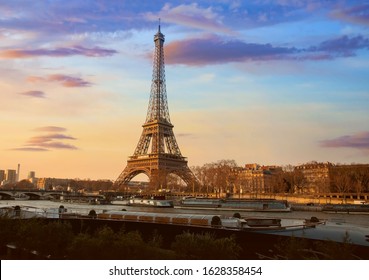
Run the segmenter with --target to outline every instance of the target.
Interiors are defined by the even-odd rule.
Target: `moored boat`
[[[138,197],[134,197],[128,200],[127,206],[131,206],[150,207],[171,208],[173,208],[174,204],[173,200],[169,200],[162,196],[155,196],[148,198]]]
[[[362,213],[369,214],[369,204],[327,204],[322,207],[322,211],[324,212],[335,213],[341,212],[346,213]]]
[[[349,243],[369,248],[369,227],[343,223],[337,223],[332,221],[322,220],[316,217],[312,217],[308,219],[276,218],[266,218],[244,217],[240,218],[214,214],[206,214],[202,215],[198,214],[157,213],[151,212],[110,211],[109,211],[97,214],[96,219],[119,221],[133,223],[141,223],[161,225],[180,226],[186,226],[190,228],[213,228],[235,232],[250,233],[256,233],[265,236],[265,234],[278,236],[297,237],[313,240],[328,241],[332,241],[340,243],[349,242],[345,240],[345,236],[350,238]]]
[[[43,218],[59,218],[59,214],[66,212],[67,210],[62,206],[58,208],[51,208],[45,209],[29,206],[22,206],[16,205],[18,206],[13,206],[1,207],[0,210],[0,217],[3,217],[13,219],[20,219]]]
[[[274,212],[288,212],[292,210],[286,201],[270,199],[266,200],[262,199],[217,199],[199,198],[195,198],[191,197],[182,199],[180,203],[180,207],[210,209],[228,210],[237,211],[237,210],[244,211],[251,211]]]

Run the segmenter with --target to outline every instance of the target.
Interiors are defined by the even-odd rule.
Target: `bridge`
[[[49,199],[59,199],[61,196],[70,194],[68,193],[70,192],[61,191],[45,190],[27,189],[23,190],[9,189],[0,189],[0,200],[15,199],[25,197],[29,197],[30,200]]]
[[[29,189],[0,189],[0,200],[46,200],[50,199],[72,201],[76,202],[81,201],[97,202],[102,203],[105,198],[105,195],[95,194],[88,194],[84,193],[82,194],[66,191],[45,190]]]

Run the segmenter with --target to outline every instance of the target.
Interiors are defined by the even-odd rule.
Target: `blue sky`
[[[295,165],[313,160],[337,163],[369,163],[369,1],[301,1],[297,0],[209,1],[0,1],[0,87],[1,107],[0,169],[15,169],[19,162],[22,167],[21,179],[32,169],[41,177],[116,179],[125,165],[128,156],[132,155],[140,136],[148,105],[152,71],[153,37],[161,17],[161,29],[165,36],[165,55],[167,90],[170,115],[182,154],[188,158],[189,166],[201,165],[223,159],[234,159],[240,165],[247,163]]]

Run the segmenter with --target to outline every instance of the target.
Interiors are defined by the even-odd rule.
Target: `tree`
[[[339,193],[349,193],[353,182],[350,176],[350,170],[347,166],[343,165],[341,166],[337,166],[332,168],[330,173],[331,187],[331,191]]]
[[[363,165],[350,165],[351,169],[352,169],[350,173],[351,180],[353,181],[353,191],[360,195],[361,192],[365,192],[369,190],[369,166]]]
[[[33,189],[35,188],[34,184],[33,184],[29,181],[25,179],[23,180],[22,180],[15,184],[14,188],[17,189],[22,189],[24,190]]]
[[[237,259],[241,251],[241,247],[238,244],[233,236],[224,238],[217,238],[213,235],[209,233],[197,234],[187,232],[176,236],[175,240],[172,244],[172,248],[180,259]]]
[[[288,165],[283,168],[282,180],[285,186],[284,191],[289,193],[300,192],[304,192],[304,189],[306,185],[306,179],[302,171],[298,169],[291,165]]]
[[[179,190],[185,185],[183,181],[178,175],[171,173],[169,175],[168,174],[166,179],[167,183],[167,189],[176,190],[176,191]]]
[[[206,170],[205,166],[195,166],[191,167],[191,170],[195,176],[198,180],[200,184],[198,187],[200,188],[194,191],[201,192],[208,192],[208,190],[206,186],[207,183]]]
[[[276,193],[285,193],[287,189],[286,186],[285,177],[283,172],[278,172],[272,175],[270,184],[272,185],[273,192]]]
[[[234,160],[220,160],[215,163],[212,163],[204,165],[204,175],[203,177],[207,193],[210,191],[211,192],[219,193],[224,192],[230,193],[233,192],[234,174],[234,169],[238,167]]]

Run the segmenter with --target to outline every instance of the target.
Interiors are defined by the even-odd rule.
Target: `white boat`
[[[64,213],[68,210],[63,208],[65,207],[54,208],[50,208],[44,209],[36,207],[28,206],[22,206],[16,205],[18,206],[11,206],[1,207],[0,210],[0,216],[12,219],[20,219],[43,218],[59,218],[61,213]]]
[[[173,208],[174,206],[174,204],[172,200],[160,199],[156,199],[152,198],[148,199],[142,198],[133,198],[129,199],[127,206],[131,206],[150,207],[154,207],[169,208]]]

